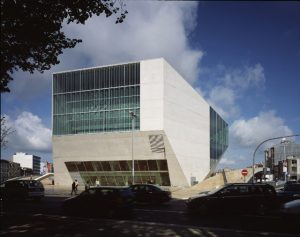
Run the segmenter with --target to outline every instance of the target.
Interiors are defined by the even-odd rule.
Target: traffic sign
[[[248,174],[248,170],[247,169],[243,169],[241,172],[241,173],[243,176],[247,176]]]

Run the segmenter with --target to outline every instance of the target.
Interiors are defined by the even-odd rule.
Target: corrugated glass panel
[[[139,118],[140,96],[139,98],[140,88],[140,78],[139,63],[129,64],[70,72],[54,74],[53,77],[53,135],[100,132],[121,131],[131,130],[131,121],[129,111],[134,111],[137,116],[135,123],[135,129],[139,129],[140,123]],[[73,114],[72,119],[66,118],[64,121],[60,115],[68,115]],[[98,113],[96,118],[94,113]],[[67,125],[67,129],[63,127]]]

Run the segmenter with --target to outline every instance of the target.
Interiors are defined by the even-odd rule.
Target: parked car
[[[167,202],[171,200],[171,192],[166,190],[164,190],[160,187],[156,185],[150,184],[134,184],[136,185],[131,185],[130,187],[133,192],[135,196],[135,201],[139,203],[162,203]]]
[[[278,198],[281,203],[285,203],[296,199],[300,199],[300,183],[286,183],[283,189],[278,191],[277,194]]]
[[[283,204],[280,209],[280,212],[284,218],[291,218],[293,220],[300,219],[300,199],[296,199],[296,200],[291,201]]]
[[[189,198],[186,202],[186,204],[190,213],[210,214],[217,213],[222,213],[228,215],[235,213],[256,213],[263,214],[274,208],[278,207],[277,199],[276,194],[274,187],[268,184],[249,184],[235,183],[225,185],[215,190],[205,193],[200,194],[194,197]]]
[[[39,181],[35,180],[10,180],[1,184],[1,197],[3,200],[7,200],[22,199],[22,200],[29,199],[39,200],[44,197],[44,188],[43,184]]]
[[[112,217],[122,215],[130,215],[133,207],[134,195],[129,187],[114,187],[103,186],[99,187],[91,187],[83,192],[77,196],[66,199],[63,204],[63,209],[66,214],[76,215],[99,216],[105,216]]]

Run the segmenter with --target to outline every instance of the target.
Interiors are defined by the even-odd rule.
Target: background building
[[[17,163],[2,159],[0,159],[0,165],[1,169],[0,182],[1,183],[9,179],[15,178],[16,177],[20,177],[21,175],[21,168],[19,163]]]
[[[300,144],[297,144],[287,139],[283,139],[280,144],[276,144],[276,145],[266,150],[266,165],[271,174],[273,174],[274,179],[278,179],[285,180],[287,179],[298,180],[300,179]]]
[[[228,125],[180,75],[163,59],[155,59],[131,63],[56,73],[53,76],[53,155],[55,174],[55,183],[59,185],[70,185],[73,179],[77,179],[82,184],[89,180],[93,185],[98,179],[101,185],[125,185],[132,182],[132,163],[134,159],[134,183],[144,183],[150,180],[160,185],[187,186],[202,180],[215,168],[228,145]]]
[[[19,163],[21,167],[24,171],[24,173],[26,169],[31,169],[33,175],[40,175],[40,168],[41,158],[37,156],[28,154],[26,153],[19,152],[14,155],[13,156],[13,162]]]
[[[53,173],[54,172],[53,167],[53,163],[47,162],[49,161],[43,161],[45,162],[41,162],[40,171],[40,173],[44,175],[45,174],[49,173]]]

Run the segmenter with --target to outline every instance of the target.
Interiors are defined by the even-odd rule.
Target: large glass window
[[[140,110],[140,63],[129,64],[99,68],[82,70],[63,73],[58,73],[53,75],[53,134],[57,135],[83,133],[89,133],[131,130],[131,121],[129,111],[134,111],[137,116],[135,125],[135,129],[139,130],[140,124],[139,116]]]
[[[218,161],[221,157],[227,148],[228,146],[228,124],[222,119],[218,113],[216,113],[210,106],[210,151],[211,167],[216,165]]]
[[[71,175],[75,177],[79,174],[84,181],[89,181],[91,185],[95,185],[96,180],[100,181],[100,185],[106,186],[107,185],[119,186],[128,185],[132,182],[132,160],[123,160],[121,161],[96,161],[74,162],[65,162],[67,168]],[[150,179],[153,183],[165,186],[170,186],[170,181],[168,169],[167,160],[135,160],[135,177],[134,179],[135,183],[147,183]]]

